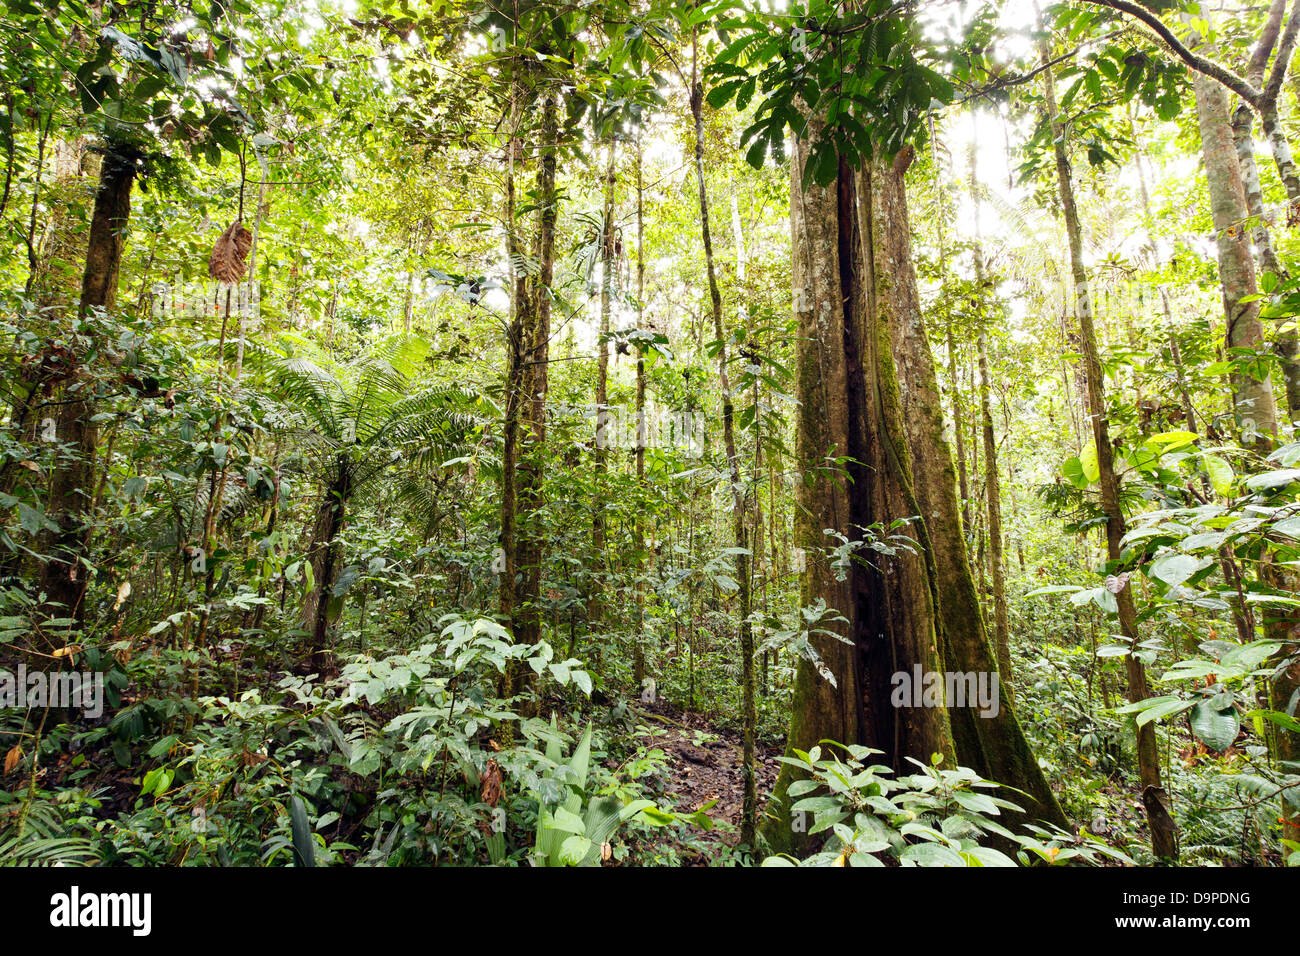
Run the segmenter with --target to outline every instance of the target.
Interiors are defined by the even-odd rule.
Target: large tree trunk
[[[82,620],[84,609],[82,604],[90,576],[83,564],[95,516],[88,513],[97,451],[97,428],[94,420],[93,380],[88,377],[73,378],[65,387],[55,424],[55,437],[66,451],[52,478],[47,516],[58,526],[58,531],[44,535],[41,550],[47,557],[41,579],[48,614]],[[136,153],[109,143],[102,161],[88,240],[80,300],[80,315],[86,316],[95,309],[111,310],[114,304],[123,245],[130,214],[130,195],[137,169]]]
[[[891,168],[874,177],[877,188],[875,206],[894,228],[876,240],[879,271],[894,277],[888,313],[920,513],[925,516],[939,597],[937,618],[943,639],[945,669],[955,672],[994,673],[999,670],[985,626],[964,536],[952,454],[946,441],[942,399],[920,304],[910,239],[911,233],[903,174]],[[1022,791],[1027,797],[1014,796],[1030,819],[1042,819],[1061,826],[1069,826],[1026,738],[1010,698],[1003,697],[997,714],[982,718],[970,707],[948,707],[957,760],[990,779]]]
[[[1052,127],[1057,178],[1070,253],[1082,361],[1087,383],[1088,408],[1098,462],[1101,508],[1106,517],[1107,560],[1116,565],[1120,563],[1126,526],[1119,499],[1119,482],[1115,471],[1105,403],[1104,381],[1098,352],[1088,277],[1083,256],[1082,235],[1075,201],[1064,126],[1058,114],[1049,51],[1043,43],[1044,83],[1045,99]],[[1137,730],[1137,755],[1145,808],[1152,837],[1153,852],[1158,859],[1177,860],[1178,849],[1176,831],[1165,803],[1154,725],[1149,722]],[[1140,636],[1132,584],[1124,583],[1116,595],[1120,633],[1129,640],[1135,650]],[[1132,652],[1125,657],[1129,701],[1138,702],[1151,696],[1144,665]],[[1227,149],[1233,148],[1229,130]]]
[[[800,325],[796,357],[798,409],[795,452],[804,478],[798,485],[796,543],[807,555],[800,602],[807,607],[820,599],[847,619],[835,627],[850,643],[818,638],[813,643],[836,684],[821,677],[812,663],[799,661],[787,747],[806,751],[823,739],[867,745],[883,752],[882,762],[901,769],[908,755],[928,762],[931,754],[954,755],[945,708],[892,706],[895,673],[938,673],[942,658],[934,615],[936,580],[926,561],[926,514],[916,500],[888,319],[896,276],[889,274],[889,242],[899,228],[897,209],[878,203],[874,182],[890,168],[879,161],[861,172],[842,159],[834,183],[801,189],[801,172],[822,125],[811,117],[808,138],[796,138],[791,158],[791,211],[795,297]],[[832,567],[827,529],[859,541],[866,527],[921,515],[906,531],[919,543],[922,554],[875,555],[870,563],[855,558],[842,575]],[[787,765],[777,780],[765,833],[775,849],[794,849],[804,844],[804,834],[793,827],[786,793],[795,776]],[[830,459],[847,458],[847,475]]]

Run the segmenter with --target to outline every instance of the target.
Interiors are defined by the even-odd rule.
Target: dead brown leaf
[[[494,759],[489,759],[482,777],[480,794],[482,802],[492,807],[496,807],[500,801],[501,795],[502,774],[498,762]]]
[[[214,245],[209,262],[209,275],[220,282],[233,283],[242,280],[246,272],[246,263],[252,244],[252,234],[243,225],[241,220],[236,220],[223,232]]]

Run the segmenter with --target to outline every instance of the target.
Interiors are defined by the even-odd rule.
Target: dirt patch
[[[703,714],[674,712],[660,705],[645,709],[639,738],[645,747],[661,749],[668,757],[670,781],[666,792],[677,801],[679,811],[693,812],[716,800],[715,804],[706,811],[708,816],[728,822],[732,828],[712,831],[709,841],[733,846],[738,842],[743,800],[742,741],[738,733],[713,728]],[[760,743],[756,749],[757,785],[760,813],[775,783],[780,767],[781,748]]]

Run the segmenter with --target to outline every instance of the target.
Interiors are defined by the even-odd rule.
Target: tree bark
[[[540,597],[546,533],[542,512],[550,329],[551,291],[554,274],[555,234],[558,211],[556,180],[558,140],[557,93],[547,93],[541,107],[541,155],[537,177],[538,229],[533,250],[538,272],[528,283],[522,318],[523,344],[520,448],[516,480],[517,508],[516,547],[519,580],[515,591],[514,636],[517,642],[535,644],[541,639]]]
[[[903,174],[890,167],[874,178],[878,188],[874,205],[893,227],[877,239],[878,271],[893,277],[888,313],[919,511],[925,518],[938,593],[936,619],[942,635],[944,668],[952,672],[997,673],[998,665],[986,630],[963,532],[965,527],[956,490],[953,457],[946,438],[942,400],[921,306],[910,240],[911,233]],[[1029,819],[1044,820],[1063,827],[1069,825],[1023,732],[1012,699],[1003,699],[997,714],[981,718],[969,707],[949,706],[948,713],[958,762],[993,780],[1022,791],[1026,796],[1013,795]]]
[[[1226,91],[1207,77],[1196,75],[1194,85],[1204,161],[1215,230],[1226,324],[1226,348],[1255,350],[1264,342],[1258,301],[1242,301],[1258,292],[1245,224],[1248,212],[1228,110]],[[1277,432],[1276,407],[1268,375],[1258,377],[1247,369],[1233,375],[1234,407],[1245,441],[1259,448],[1270,447]]]
[[[805,608],[820,599],[847,619],[835,629],[852,643],[817,637],[812,642],[836,684],[823,679],[811,662],[799,661],[787,747],[806,751],[823,739],[867,745],[883,752],[882,761],[900,769],[908,755],[927,762],[932,754],[953,755],[952,737],[944,707],[892,707],[893,674],[938,671],[942,655],[935,623],[936,579],[928,560],[927,514],[916,500],[889,319],[895,282],[889,253],[891,240],[907,223],[897,221],[897,208],[879,202],[878,177],[891,175],[881,159],[860,171],[841,156],[837,177],[829,186],[802,187],[802,169],[823,128],[817,117],[809,117],[807,131],[795,140],[791,158],[791,217],[796,307],[798,311],[796,459],[803,476],[797,490],[796,543],[807,555],[800,600]],[[857,541],[868,528],[916,516],[906,532],[918,541],[919,552],[852,561],[842,575],[831,565],[826,530]],[[777,780],[764,833],[776,849],[800,848],[808,839],[792,821],[786,793],[796,776],[787,765]]]
[[[315,585],[304,600],[303,615],[304,627],[310,633],[309,653],[310,665],[314,673],[324,676],[330,668],[331,597],[340,567],[340,550],[337,540],[346,520],[348,504],[352,494],[351,465],[347,453],[337,456],[331,478],[318,505],[309,558]]]
[[[46,516],[58,526],[58,531],[44,534],[41,550],[46,556],[40,587],[45,592],[47,613],[80,621],[84,618],[83,600],[90,576],[84,563],[95,516],[87,511],[97,452],[97,427],[95,423],[94,381],[80,375],[67,383],[55,423],[55,436],[66,451],[52,478]],[[102,162],[90,227],[81,290],[79,312],[84,319],[94,310],[112,311],[115,301],[119,268],[131,208],[130,197],[139,159],[131,149],[108,143]]]

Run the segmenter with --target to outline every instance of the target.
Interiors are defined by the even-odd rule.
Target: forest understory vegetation
[[[1300,866],[1300,174],[1289,143],[1300,133],[1300,1],[952,0],[590,0],[0,0],[0,863],[72,866]]]

